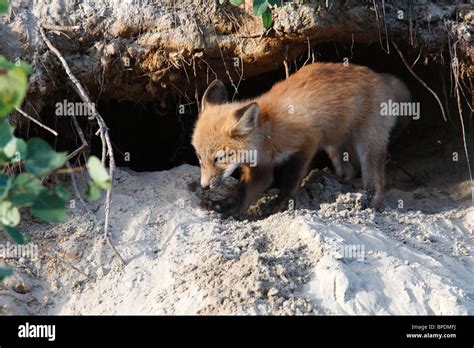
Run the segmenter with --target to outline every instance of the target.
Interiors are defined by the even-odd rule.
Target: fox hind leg
[[[325,150],[328,155],[328,156],[331,161],[334,168],[334,170],[337,176],[342,179],[343,175],[343,170],[342,155],[341,150],[337,147],[332,145],[326,147]]]
[[[385,146],[378,144],[377,145],[363,142],[356,145],[356,149],[361,167],[362,177],[364,188],[369,192],[370,200],[369,206],[373,208],[378,208],[382,205],[384,196],[385,172],[385,161],[386,151]]]
[[[348,182],[354,179],[359,171],[360,170],[359,161],[354,148],[353,141],[354,140],[350,139],[341,151],[342,153],[342,165],[343,169],[342,170],[343,174],[342,175],[342,179],[344,182]]]
[[[385,172],[385,167],[386,151],[382,151],[378,153],[377,162],[375,169],[374,176],[374,195],[371,201],[370,205],[374,208],[378,208],[382,205],[384,197]]]
[[[358,168],[358,164],[357,157],[354,151],[353,146],[351,140],[347,144],[343,145],[331,145],[326,147],[325,150],[328,156],[332,163],[336,174],[342,181],[347,182],[351,181],[355,177],[357,173]]]

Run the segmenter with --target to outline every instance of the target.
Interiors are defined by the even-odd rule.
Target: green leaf
[[[15,107],[19,107],[21,104],[26,94],[28,85],[28,80],[27,75],[22,67],[15,67],[8,70],[0,70],[0,118],[4,117]]]
[[[6,176],[2,174],[0,174],[0,201],[3,201],[8,195],[12,185],[12,181],[11,177]]]
[[[60,198],[57,194],[46,191],[42,191],[36,200],[33,204],[31,211],[32,215],[41,220],[48,222],[58,222],[63,220],[66,216],[66,210],[64,201]]]
[[[52,147],[48,143],[43,140],[38,138],[34,138],[28,142],[26,154],[24,161],[25,166],[27,170],[36,176],[39,177],[43,176],[60,167],[63,166],[66,160],[66,153],[64,152],[59,153],[54,151]]]
[[[8,14],[8,0],[0,0],[0,16]]]
[[[6,156],[2,150],[0,150],[0,168],[4,167],[6,165],[11,163],[11,160]]]
[[[6,235],[18,244],[25,244],[26,242],[26,240],[22,234],[19,230],[13,227],[5,225],[2,226],[2,227]]]
[[[270,9],[268,7],[265,12],[262,15],[263,26],[267,29],[271,27],[273,22],[272,15],[272,13]]]
[[[19,224],[21,220],[21,216],[19,211],[17,207],[12,204],[12,202],[8,201],[3,201],[1,202],[0,203],[0,223],[5,226],[9,226],[13,227],[18,225]]]
[[[56,188],[56,193],[60,199],[61,198],[64,202],[70,201],[69,200],[71,197],[71,193],[64,188],[63,186],[59,185],[57,185]]]
[[[14,270],[5,268],[0,268],[0,282],[4,280],[7,277],[12,275]]]
[[[6,59],[4,56],[0,55],[0,68],[2,68],[6,70],[9,70],[15,67],[15,64]]]
[[[20,162],[26,156],[26,152],[27,146],[24,140],[20,138],[13,137],[10,142],[6,145],[3,151],[6,156],[12,159],[17,157]]]
[[[32,68],[27,62],[22,60],[18,60],[14,63],[9,61],[5,57],[0,55],[0,68],[2,68],[6,70],[10,70],[15,68],[19,68],[24,71],[25,74],[30,75],[32,72]]]
[[[42,184],[40,180],[33,175],[29,173],[22,173],[16,177],[13,183],[13,188],[10,195],[10,201],[15,205],[19,207],[23,207],[32,206],[40,194],[42,192],[47,190]]]
[[[111,178],[99,159],[95,156],[91,156],[88,160],[87,165],[86,165],[90,175],[94,183],[99,187],[103,189],[107,190],[111,188]]]
[[[11,177],[7,176],[4,175],[0,173],[0,201],[1,201],[6,198],[9,192],[11,187],[12,181]]]
[[[3,149],[13,138],[13,130],[10,124],[4,119],[0,119],[0,149]]]
[[[92,182],[90,182],[85,195],[86,196],[86,200],[90,202],[97,201],[101,196],[101,190],[97,185]]]
[[[229,0],[229,2],[233,5],[238,7],[242,5],[243,1],[244,0]]]
[[[15,62],[15,66],[20,69],[27,75],[31,75],[33,70],[31,65],[27,62],[23,60],[17,60],[19,61]]]
[[[222,5],[225,3],[225,0],[219,0],[219,4]]]
[[[253,11],[254,9],[254,15],[256,16],[260,16],[268,9],[269,3],[266,1],[268,0],[254,0]]]

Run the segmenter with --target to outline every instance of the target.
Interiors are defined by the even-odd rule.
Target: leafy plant
[[[272,5],[277,7],[282,5],[282,0],[253,0],[253,12],[255,16],[259,16],[262,18],[262,22],[265,28],[267,29],[271,27],[273,22],[273,18],[271,8]],[[229,0],[229,3],[237,7],[243,5],[243,0]],[[219,0],[220,4],[224,4],[225,0]]]
[[[8,13],[8,0],[0,0],[0,15],[4,15]]]
[[[43,185],[43,178],[52,174],[58,169],[64,166],[66,161],[66,152],[57,152],[46,142],[39,138],[34,138],[26,142],[14,135],[14,130],[7,120],[7,115],[15,108],[20,107],[26,95],[28,84],[28,77],[33,70],[26,62],[20,61],[13,63],[0,55],[0,230],[14,242],[22,245],[28,241],[17,228],[21,220],[21,208],[29,208],[33,216],[43,221],[50,222],[62,221],[66,216],[66,204],[69,200],[71,195],[66,189],[59,185],[52,189]],[[110,189],[111,183],[110,177],[98,158],[91,156],[87,165],[92,181],[88,186],[93,188],[93,194],[87,193],[88,200],[99,199],[101,195],[101,189]],[[6,175],[7,167],[18,165],[20,163],[24,164],[26,171],[16,176],[14,174]],[[8,10],[8,0],[0,0],[0,15],[6,14]],[[0,268],[0,281],[13,273],[8,269]]]
[[[12,275],[13,273],[14,272],[10,269],[0,268],[0,282],[5,278],[8,276]]]

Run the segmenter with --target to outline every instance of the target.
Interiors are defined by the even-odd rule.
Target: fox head
[[[202,107],[192,137],[192,142],[199,160],[201,171],[201,186],[213,188],[224,178],[229,176],[240,166],[244,163],[244,156],[238,155],[255,151],[255,141],[259,115],[259,105],[254,102],[234,102],[228,103],[228,95],[223,83],[219,80],[214,80],[207,89],[202,98]]]

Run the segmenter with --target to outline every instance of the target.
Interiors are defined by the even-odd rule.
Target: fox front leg
[[[281,185],[280,186],[280,192],[276,200],[276,204],[272,210],[272,214],[284,211],[288,209],[290,200],[295,201],[298,192],[301,186],[302,181],[307,173],[312,156],[311,153],[300,152],[293,155],[281,169],[280,174]]]
[[[270,166],[261,166],[251,167],[247,166],[243,167],[241,181],[241,190],[239,196],[239,204],[235,212],[234,216],[239,215],[246,212],[250,205],[254,203],[262,196],[263,192],[269,188],[273,182],[273,177],[274,169]]]

